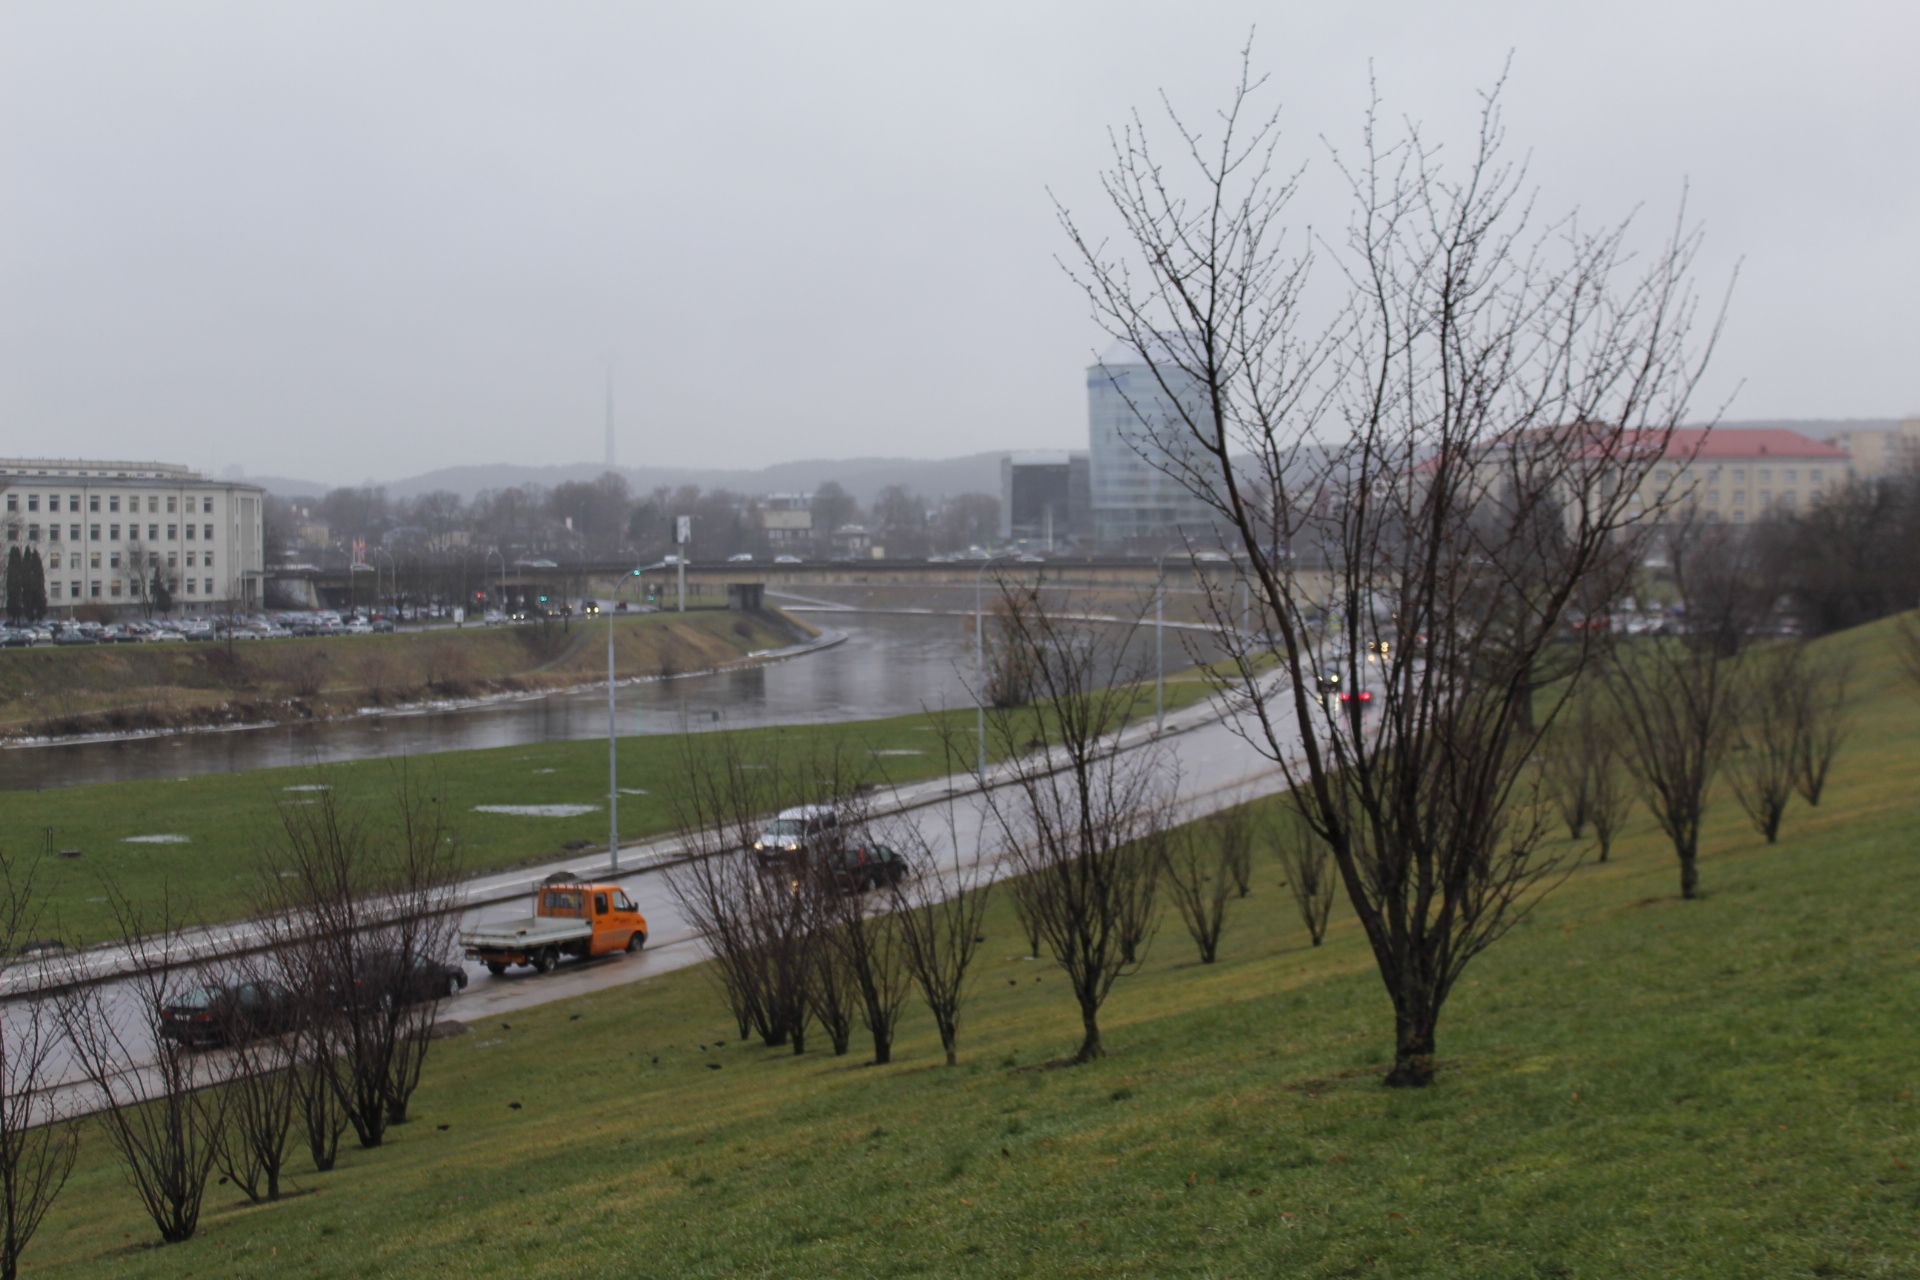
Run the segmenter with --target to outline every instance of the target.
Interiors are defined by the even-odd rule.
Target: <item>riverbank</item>
[[[568,624],[531,624],[235,643],[181,643],[0,650],[0,740],[48,740],[308,721],[576,687],[605,678],[605,622],[581,619]],[[621,679],[671,676],[732,665],[815,637],[818,630],[774,611],[716,611],[633,615],[615,620],[616,672]]]

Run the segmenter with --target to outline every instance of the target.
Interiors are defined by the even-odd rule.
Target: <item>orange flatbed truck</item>
[[[552,970],[563,955],[583,958],[642,949],[647,937],[647,921],[618,884],[582,882],[562,873],[549,877],[536,888],[533,915],[504,921],[484,922],[460,933],[459,940],[466,958],[482,962],[492,975],[499,976],[511,965],[526,965],[543,974]]]

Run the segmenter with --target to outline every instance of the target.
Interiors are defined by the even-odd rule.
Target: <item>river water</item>
[[[616,724],[620,735],[865,719],[971,704],[971,618],[815,612],[810,620],[847,638],[839,645],[788,659],[719,672],[621,685],[616,694]],[[0,749],[0,791],[158,778],[606,736],[607,717],[604,687],[494,701],[474,706],[252,728]],[[1190,663],[1185,644],[1168,635],[1165,666],[1174,670]],[[1135,643],[1150,656],[1150,637]]]

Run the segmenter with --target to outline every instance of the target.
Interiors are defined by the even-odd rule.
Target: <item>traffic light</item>
[[[543,605],[547,604],[549,600],[549,596],[545,593],[541,593],[538,597],[539,602]]]

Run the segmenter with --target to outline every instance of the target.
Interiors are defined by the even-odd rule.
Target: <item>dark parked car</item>
[[[381,951],[358,956],[353,984],[358,991],[371,992],[377,999],[407,1004],[453,996],[466,987],[469,977],[462,966],[438,959],[419,955],[403,957],[399,952]]]
[[[167,1000],[159,1010],[159,1034],[187,1046],[219,1045],[285,1032],[293,1027],[297,1015],[296,998],[287,988],[269,981],[191,988]]]
[[[857,893],[884,886],[896,884],[907,877],[909,869],[906,859],[891,847],[876,844],[867,846],[843,848],[829,853],[821,860],[821,871],[828,876],[833,887],[842,892]]]

